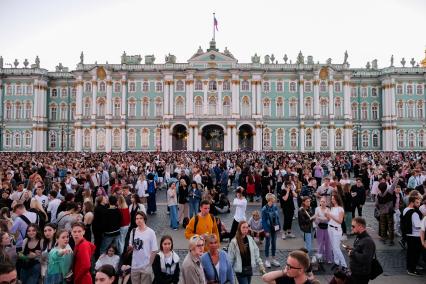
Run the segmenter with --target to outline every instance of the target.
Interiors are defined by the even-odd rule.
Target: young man
[[[347,250],[349,257],[349,263],[350,269],[352,273],[352,277],[355,283],[359,284],[368,283],[371,270],[371,263],[375,254],[376,250],[375,243],[369,235],[366,230],[366,220],[360,217],[357,217],[352,220],[352,231],[356,236],[353,248],[348,247]]]
[[[38,225],[38,217],[36,213],[31,212],[27,211],[23,203],[19,203],[14,206],[13,211],[16,215],[17,216],[14,221],[13,224],[12,228],[10,230],[11,233],[15,235],[17,252],[21,251],[22,249],[22,245],[24,237],[25,239],[27,228],[28,226],[33,223],[37,223]]]
[[[352,218],[355,218],[355,210],[357,209],[359,218],[360,217],[362,217],[362,208],[365,203],[366,199],[366,191],[362,182],[362,178],[357,178],[356,180],[356,184],[351,187],[351,194],[353,202],[352,211]]]
[[[85,224],[81,222],[77,222],[72,224],[71,234],[75,243],[74,252],[74,256],[73,275],[75,284],[81,284],[92,283],[91,268],[91,259],[95,251],[95,245],[88,241],[84,238],[85,230]]]
[[[136,222],[137,228],[133,229],[130,234],[129,246],[133,251],[131,267],[131,279],[132,283],[148,284],[152,283],[150,268],[156,254],[158,250],[157,240],[155,232],[150,228],[146,224],[147,217],[145,213],[141,211],[136,213]]]
[[[15,265],[14,265],[10,262],[4,262],[0,263],[0,283],[4,284],[8,283],[9,284],[13,284],[17,283],[17,273]]]
[[[58,192],[53,190],[49,192],[49,197],[48,195],[49,200],[47,210],[48,215],[50,215],[50,222],[55,223],[56,223],[57,218],[57,212],[58,208],[61,203],[61,200],[57,198],[58,194]]]

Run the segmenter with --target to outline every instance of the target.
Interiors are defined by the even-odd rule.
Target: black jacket
[[[361,275],[369,275],[371,270],[371,263],[376,251],[375,243],[366,231],[362,232],[364,233],[359,234],[356,238],[354,242],[354,247],[349,257],[350,262],[349,264],[352,274]]]

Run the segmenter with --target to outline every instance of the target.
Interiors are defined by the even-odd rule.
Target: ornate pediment
[[[192,56],[188,61],[188,63],[194,63],[192,64],[202,63],[202,64],[206,63],[225,64],[236,63],[238,62],[233,56],[226,48],[225,52],[221,53],[221,52],[215,50],[211,50],[204,52],[200,49],[199,49],[197,53]]]

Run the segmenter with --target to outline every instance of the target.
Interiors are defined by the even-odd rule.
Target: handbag
[[[374,216],[378,221],[380,218],[380,212],[378,208],[376,207],[375,206],[374,212]]]
[[[379,261],[377,260],[376,253],[375,253],[371,263],[371,268],[369,277],[371,281],[372,280],[373,280],[383,273],[383,269]]]
[[[318,227],[321,229],[328,229],[328,223],[318,223]]]

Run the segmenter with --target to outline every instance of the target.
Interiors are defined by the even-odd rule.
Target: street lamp
[[[160,128],[160,142],[158,146],[157,144],[157,152],[161,152],[162,142],[162,131],[163,125],[164,124],[160,123],[156,125],[159,130]]]
[[[267,128],[267,125],[266,124],[262,124],[261,127],[262,131],[261,136],[262,134],[262,140],[261,138],[262,143],[261,148],[262,152],[264,149],[264,128]]]
[[[62,122],[61,127],[61,152],[63,152],[64,148],[64,125]]]

